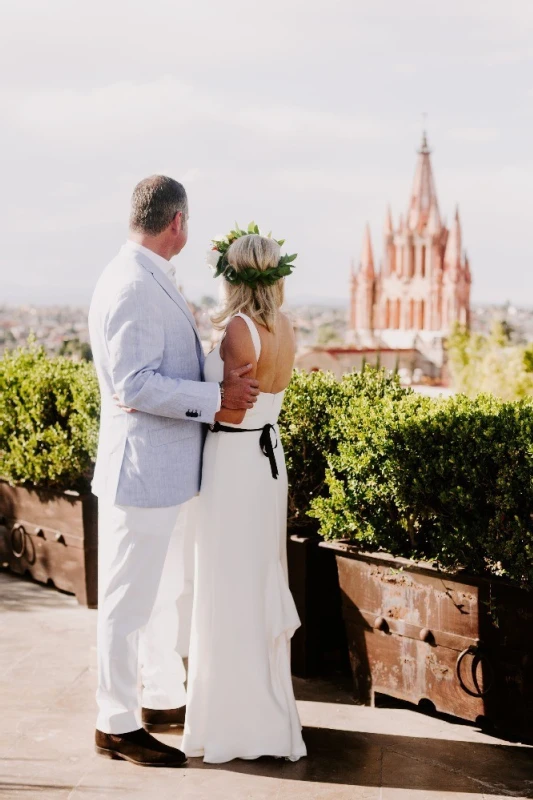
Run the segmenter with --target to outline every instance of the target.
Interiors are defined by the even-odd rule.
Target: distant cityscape
[[[0,306],[0,353],[25,345],[31,337],[50,353],[69,355],[74,358],[90,358],[89,337],[87,321],[88,309],[84,307],[66,306],[41,306],[33,305],[11,306]],[[348,302],[344,308],[322,305],[297,305],[289,307],[288,311],[293,319],[300,351],[316,347],[342,347],[346,341],[348,326]],[[473,305],[472,310],[471,327],[473,331],[485,334],[489,332],[495,321],[503,322],[507,327],[514,342],[533,342],[533,308],[524,308],[507,303],[500,305]],[[207,351],[216,339],[209,318],[209,312],[216,303],[211,297],[204,297],[200,304],[190,304]]]

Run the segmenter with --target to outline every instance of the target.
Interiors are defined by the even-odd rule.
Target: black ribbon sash
[[[244,429],[231,427],[223,425],[216,421],[214,425],[210,426],[210,430],[215,433],[220,432],[238,433],[247,432],[261,432],[259,444],[264,455],[269,459],[273,479],[278,479],[279,473],[274,451],[278,446],[278,440],[276,434],[274,424],[265,424],[262,428],[252,429]],[[272,443],[272,433],[274,433],[275,439],[275,444]]]

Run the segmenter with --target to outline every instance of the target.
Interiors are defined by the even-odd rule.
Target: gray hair
[[[154,175],[139,182],[133,192],[131,204],[130,229],[152,235],[157,235],[168,227],[178,212],[186,214],[188,205],[186,192],[183,185],[171,178],[161,175]]]

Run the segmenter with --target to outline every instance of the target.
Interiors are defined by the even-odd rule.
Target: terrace
[[[102,759],[93,752],[95,669],[95,611],[79,606],[73,597],[0,571],[0,608],[2,623],[2,648],[0,654],[2,713],[0,725],[0,796],[14,800],[85,800],[166,799],[224,800],[249,798],[255,800],[315,800],[490,800],[533,797],[533,748],[497,739],[455,719],[422,715],[414,708],[391,702],[375,709],[356,705],[344,683],[294,679],[299,708],[309,752],[308,758],[293,764],[265,758],[252,762],[236,761],[221,765],[205,765],[196,758],[183,770],[144,770],[127,763]],[[180,736],[171,734],[161,738],[179,746]]]

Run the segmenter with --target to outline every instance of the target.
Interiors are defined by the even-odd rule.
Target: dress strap
[[[252,319],[243,313],[239,312],[240,313],[235,314],[235,317],[239,317],[243,319],[246,323],[248,327],[254,346],[257,361],[259,360],[261,352],[261,339],[257,328],[255,324]]]

